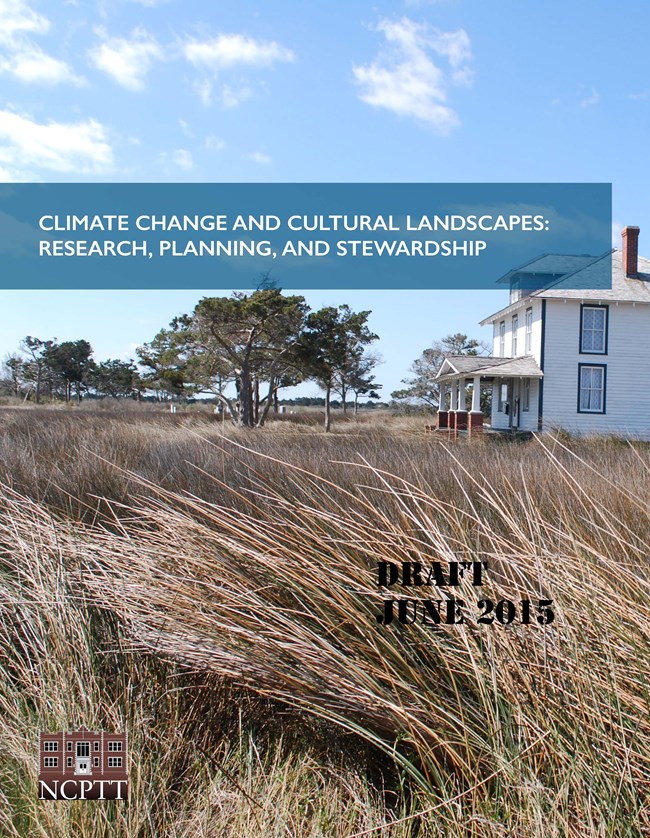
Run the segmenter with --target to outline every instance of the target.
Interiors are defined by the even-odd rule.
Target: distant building
[[[574,433],[616,433],[650,440],[650,260],[638,257],[639,227],[626,227],[622,234],[622,248],[600,257],[544,254],[510,274],[510,304],[481,322],[493,326],[493,351],[491,356],[447,356],[436,376],[441,388],[439,428],[479,430],[484,422],[479,403],[481,386],[492,390],[491,427],[498,430],[543,431],[561,428]],[[561,287],[563,280],[582,280],[585,286],[612,259],[612,288],[573,290]],[[539,290],[526,291],[527,279],[535,278]],[[466,395],[468,385],[472,388],[471,410],[467,412]],[[540,276],[547,279],[540,289]]]

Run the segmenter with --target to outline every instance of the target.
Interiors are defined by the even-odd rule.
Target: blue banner
[[[354,184],[7,184],[0,188],[0,288],[11,289],[245,289],[267,281],[286,289],[491,289],[500,280],[531,288],[561,280],[563,288],[610,287],[611,184]],[[597,270],[585,271],[586,257],[599,258]]]

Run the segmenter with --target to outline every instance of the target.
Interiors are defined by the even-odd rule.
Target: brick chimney
[[[625,276],[629,278],[638,278],[638,240],[640,228],[636,226],[627,226],[622,231],[622,259]]]

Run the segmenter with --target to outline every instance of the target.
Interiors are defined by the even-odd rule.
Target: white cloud
[[[194,162],[193,157],[190,151],[186,149],[181,148],[168,152],[163,152],[160,159],[163,166],[167,167],[171,165],[172,167],[180,169],[184,171],[191,171],[194,167]]]
[[[185,58],[195,66],[217,70],[241,66],[269,67],[278,62],[286,63],[295,61],[295,55],[291,50],[274,41],[261,41],[238,34],[221,34],[215,38],[203,41],[192,39],[185,42],[183,49]]]
[[[234,108],[249,98],[253,95],[253,89],[249,86],[244,84],[237,86],[227,84],[223,84],[216,93],[217,100],[224,109]],[[215,97],[214,83],[208,79],[200,79],[193,82],[193,88],[199,97],[202,103],[206,107],[211,106]]]
[[[205,139],[204,145],[207,150],[214,151],[221,151],[226,148],[226,144],[224,140],[219,137],[215,135],[208,135]]]
[[[650,91],[645,90],[639,92],[633,93],[629,93],[627,96],[628,99],[636,101],[647,101],[650,97]]]
[[[42,34],[48,31],[50,24],[48,19],[33,10],[22,0],[0,0],[0,43],[13,44],[17,36],[21,36],[28,33],[35,34]]]
[[[257,150],[247,155],[247,158],[253,162],[262,165],[267,165],[272,163],[272,158],[267,154],[261,151]]]
[[[6,110],[0,110],[0,166],[15,170],[21,170],[26,167],[40,168],[56,172],[95,173],[106,171],[113,165],[113,150],[107,138],[104,126],[95,120],[91,119],[75,123],[50,122],[45,124],[37,122],[28,116],[22,115]]]
[[[29,35],[45,34],[50,28],[49,20],[36,12],[22,0],[0,0],[0,45],[4,50],[4,54],[0,55],[0,71],[10,74],[22,82],[54,85],[65,82],[80,84],[85,83],[83,79],[75,75],[67,63],[48,54],[30,40]]]
[[[400,21],[381,20],[377,27],[387,41],[388,49],[378,55],[371,64],[353,66],[355,80],[359,87],[361,100],[375,107],[385,108],[399,115],[414,118],[429,125],[443,135],[460,124],[457,114],[447,103],[449,86],[454,85],[470,85],[473,79],[471,44],[467,33],[462,29],[452,32],[441,31],[424,23],[420,24],[404,16]],[[448,66],[443,68],[431,58],[431,52],[444,59]]]
[[[90,51],[90,59],[95,66],[109,75],[119,84],[128,90],[137,91],[143,90],[145,85],[145,78],[153,63],[164,58],[163,50],[156,40],[145,30],[141,28],[135,28],[129,38],[115,37],[106,39]]]
[[[186,171],[191,170],[194,166],[193,156],[189,150],[183,149],[178,149],[174,151],[173,150],[171,158],[173,163],[180,168]]]
[[[223,107],[227,109],[235,107],[253,95],[252,89],[248,86],[234,87],[225,83],[220,90],[220,100]]]
[[[212,83],[206,79],[201,80],[197,80],[193,83],[193,87],[198,96],[205,107],[209,107],[212,102]]]
[[[591,88],[589,92],[583,95],[579,102],[579,106],[582,108],[586,108],[596,106],[600,101],[600,95],[595,88]]]
[[[444,32],[433,28],[431,31],[430,46],[440,55],[448,59],[452,72],[452,81],[457,84],[468,85],[473,81],[473,70],[468,66],[472,59],[471,45],[469,37],[463,29],[452,32]]]
[[[85,80],[75,75],[67,63],[49,55],[34,45],[26,45],[17,51],[9,58],[0,58],[0,69],[11,74],[20,81],[27,83],[39,83],[47,85],[55,85],[60,83],[69,82],[79,85],[85,84]]]
[[[225,108],[233,108],[253,95],[253,89],[243,78],[234,83],[223,83],[215,96],[215,79],[217,74],[243,68],[255,69],[272,67],[275,63],[289,63],[295,61],[294,52],[275,41],[264,41],[238,34],[221,34],[216,37],[204,40],[195,39],[186,39],[181,47],[183,57],[195,67],[206,72],[209,77],[196,80],[192,85],[205,107],[209,107],[215,98]]]
[[[7,183],[34,182],[38,180],[38,178],[33,172],[13,167],[0,166],[0,183]]]

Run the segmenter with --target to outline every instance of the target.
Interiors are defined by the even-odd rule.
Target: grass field
[[[397,836],[641,836],[650,834],[650,683],[650,558],[648,522],[650,447],[611,439],[575,440],[546,436],[524,443],[489,441],[447,443],[422,432],[424,420],[379,414],[336,423],[333,434],[324,435],[312,417],[287,417],[253,433],[235,430],[204,413],[4,408],[0,414],[0,834],[10,836]],[[551,625],[491,624],[379,626],[375,617],[388,593],[377,586],[376,562],[486,561],[490,569],[480,593],[465,581],[456,595],[467,601],[553,599],[556,618]],[[45,803],[37,800],[37,732],[81,726],[129,731],[131,745],[130,801],[124,803]],[[394,594],[428,598],[454,593],[401,591]]]

